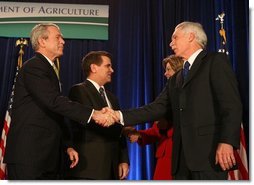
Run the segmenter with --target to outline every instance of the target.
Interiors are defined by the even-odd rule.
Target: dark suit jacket
[[[237,148],[239,147],[240,124],[242,116],[242,107],[238,90],[237,82],[229,62],[226,55],[221,53],[214,53],[208,54],[203,50],[195,60],[188,74],[186,81],[184,83],[181,70],[170,79],[164,89],[154,102],[141,108],[127,111],[123,111],[124,120],[126,125],[130,125],[143,122],[156,120],[163,116],[167,110],[172,112],[174,134],[173,134],[172,173],[176,172],[179,153],[179,148],[182,144],[187,164],[190,170],[195,171],[201,171],[215,169],[215,153],[218,143],[227,143]]]
[[[92,122],[91,122],[85,126],[87,127],[82,127],[76,123],[72,123],[73,138],[73,142],[75,150],[79,153],[79,163],[75,168],[71,169],[68,175],[74,177],[78,178],[95,179],[119,179],[118,174],[118,167],[119,163],[129,163],[128,153],[125,138],[121,136],[121,131],[123,127],[118,124],[114,125],[107,128],[102,127]],[[69,95],[70,99],[92,107],[99,110],[106,106],[98,91],[90,81],[87,80],[84,82],[76,85],[71,88]],[[106,91],[108,99],[111,103],[113,109],[119,110],[119,106],[117,98],[113,94],[108,91]]]
[[[20,69],[15,86],[14,99],[12,113],[12,118],[6,146],[6,152],[4,160],[5,163],[20,164],[29,166],[57,173],[59,169],[60,154],[62,139],[62,128],[64,127],[63,116],[71,118],[80,122],[87,122],[91,113],[92,109],[78,103],[69,101],[69,99],[61,95],[59,86],[59,82],[55,73],[52,67],[43,55],[36,53],[34,57],[24,63],[23,67]]]

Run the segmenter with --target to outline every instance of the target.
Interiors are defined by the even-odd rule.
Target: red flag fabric
[[[238,165],[238,169],[236,170],[230,171],[228,175],[228,179],[231,180],[249,180],[248,162],[247,157],[246,147],[245,136],[243,126],[243,124],[241,124],[240,139],[240,149],[234,151],[234,156],[235,154],[236,161]]]
[[[12,87],[12,90],[10,98],[8,105],[8,109],[7,109],[3,126],[1,138],[0,143],[0,179],[3,180],[7,178],[7,175],[6,164],[4,163],[3,162],[5,151],[7,136],[10,127],[11,121],[11,114],[13,99],[15,84],[16,78],[18,74],[19,70],[19,66],[17,66],[17,69],[16,74],[14,79],[14,83]]]
[[[11,121],[11,115],[12,107],[14,92],[15,84],[16,80],[20,67],[21,66],[17,66],[16,75],[15,73],[14,83],[12,87],[12,90],[10,98],[8,105],[8,108],[6,112],[3,129],[2,128],[2,133],[0,143],[0,179],[3,180],[7,178],[7,175],[6,164],[4,163],[3,162],[5,151],[7,136],[10,127]]]
[[[4,124],[3,128],[2,133],[0,144],[0,161],[1,159],[0,164],[0,179],[2,180],[6,179],[6,165],[7,164],[3,163],[3,159],[5,151],[6,142],[8,131],[10,126],[11,118],[9,113],[9,109],[8,109],[5,116]]]
[[[7,175],[6,164],[4,163],[3,162],[5,151],[7,136],[10,127],[11,121],[11,113],[13,100],[15,85],[16,80],[19,70],[22,66],[23,60],[22,58],[24,53],[23,49],[23,45],[24,46],[28,45],[28,41],[25,39],[21,38],[16,41],[16,46],[20,46],[19,54],[17,64],[16,73],[14,78],[14,82],[12,88],[12,90],[10,98],[8,105],[8,108],[6,112],[3,129],[2,128],[2,133],[0,143],[0,180],[3,180],[7,178]]]
[[[228,180],[249,180],[248,163],[246,149],[245,135],[244,132],[243,124],[241,122],[240,139],[240,149],[234,151],[234,154],[238,168],[237,170],[233,170],[228,173]],[[221,26],[221,28],[219,32],[221,40],[219,52],[226,53],[227,55],[229,54],[226,43],[227,43],[226,38],[226,32],[223,26],[225,13],[220,13],[216,19],[216,20],[220,20]]]

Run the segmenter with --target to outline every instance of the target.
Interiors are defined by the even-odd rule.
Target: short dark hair
[[[99,66],[102,64],[102,58],[100,57],[104,56],[108,57],[111,61],[112,57],[111,54],[105,51],[92,51],[90,52],[83,57],[82,62],[82,67],[84,74],[86,77],[89,76],[89,75],[91,71],[91,64],[95,64]]]

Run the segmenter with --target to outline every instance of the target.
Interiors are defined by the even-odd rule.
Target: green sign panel
[[[0,2],[0,36],[5,37],[29,37],[30,31],[36,24],[41,23],[52,22],[56,24],[60,27],[63,34],[64,38],[77,39],[89,39],[108,40],[108,5],[92,5],[70,4],[37,3],[30,3],[8,2]]]

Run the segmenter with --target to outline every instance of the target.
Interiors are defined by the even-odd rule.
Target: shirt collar
[[[49,58],[42,54],[47,60],[52,67],[54,64]]]
[[[104,86],[100,86],[99,85],[99,84],[92,80],[88,78],[86,79],[91,82],[95,87],[97,90],[98,92],[100,87],[101,87],[105,90]]]
[[[199,49],[191,55],[187,61],[191,64],[190,65],[190,69],[193,64],[196,58],[201,51],[203,51],[203,49]],[[185,63],[186,61],[184,61],[184,65]]]

